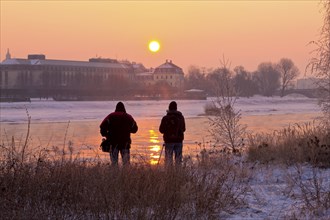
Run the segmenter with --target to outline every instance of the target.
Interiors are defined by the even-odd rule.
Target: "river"
[[[29,129],[29,147],[45,148],[60,147],[72,145],[74,152],[84,158],[89,157],[99,157],[107,161],[109,155],[98,150],[101,139],[99,132],[99,125],[105,116],[114,110],[117,101],[109,101],[61,102],[50,100],[31,99],[31,102],[1,103],[0,113],[1,131],[1,144],[9,147],[13,136],[17,146],[23,144]],[[241,123],[247,125],[250,132],[269,132],[286,127],[291,124],[309,122],[317,118],[321,113],[316,99],[292,95],[283,98],[277,97],[263,97],[257,96],[250,98],[238,98],[234,109],[241,111],[242,118]],[[133,116],[137,122],[139,130],[136,134],[132,134],[132,146],[131,151],[132,161],[144,161],[152,164],[157,163],[160,155],[163,141],[158,129],[161,118],[165,114],[170,101],[165,100],[161,101],[124,101],[127,112]],[[203,115],[205,106],[214,99],[210,98],[206,100],[177,100],[179,110],[185,115],[187,129],[185,133],[184,148],[184,155],[194,157],[200,152],[202,146],[209,147],[213,140],[208,131],[209,123],[208,117]],[[32,117],[28,128],[28,117]]]

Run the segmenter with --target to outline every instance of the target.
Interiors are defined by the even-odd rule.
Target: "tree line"
[[[264,62],[259,64],[256,71],[251,72],[247,70],[242,66],[237,66],[232,70],[227,67],[222,67],[214,69],[209,69],[204,67],[190,66],[185,77],[185,89],[200,89],[205,91],[208,95],[213,96],[221,95],[221,91],[219,89],[224,80],[229,80],[232,85],[235,89],[237,95],[243,97],[250,97],[257,94],[265,96],[271,96],[275,95],[277,91],[280,91],[280,95],[284,96],[286,90],[292,86],[295,79],[299,76],[300,72],[291,59],[287,58],[282,58],[278,63]]]

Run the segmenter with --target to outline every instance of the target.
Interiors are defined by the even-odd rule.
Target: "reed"
[[[259,161],[263,163],[268,163],[272,161],[276,162],[292,164],[306,162],[319,167],[330,167],[330,135],[325,127],[320,124],[312,123],[296,124],[287,128],[268,134],[262,133],[249,136],[248,151],[248,159],[251,161]]]
[[[97,219],[101,218],[120,219],[169,219],[189,217],[190,218],[216,218],[222,213],[232,212],[243,203],[243,199],[246,188],[242,183],[243,178],[233,165],[225,164],[218,164],[218,167],[179,167],[168,168],[153,166],[142,166],[134,165],[127,167],[112,167],[103,163],[93,164],[77,161],[72,162],[68,160],[64,161],[46,161],[34,163],[25,163],[18,169],[7,169],[1,166],[0,181],[0,212],[3,219],[16,219],[25,218],[32,219],[59,218],[88,218]]]
[[[199,163],[185,163],[180,167],[171,167],[155,166],[144,164],[136,164],[125,167],[114,167],[104,162],[98,157],[86,159],[73,155],[70,142],[66,143],[66,136],[63,147],[46,148],[29,146],[28,137],[17,146],[14,136],[10,141],[2,142],[0,148],[0,211],[2,219],[100,219],[177,219],[188,218],[193,219],[197,218],[216,219],[229,213],[233,213],[245,203],[244,196],[247,191],[247,174],[244,169],[235,166],[229,158],[205,158]]]

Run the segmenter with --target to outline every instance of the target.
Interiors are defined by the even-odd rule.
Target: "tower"
[[[11,55],[9,51],[9,48],[7,49],[6,60],[11,59]]]

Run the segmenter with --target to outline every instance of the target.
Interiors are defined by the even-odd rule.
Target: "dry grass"
[[[0,211],[3,219],[20,218],[36,219],[57,218],[84,218],[153,219],[169,219],[182,218],[187,215],[191,218],[216,218],[222,213],[232,212],[243,203],[245,188],[243,184],[244,177],[231,165],[219,164],[211,169],[203,167],[185,167],[168,169],[152,166],[134,166],[119,168],[112,167],[101,163],[92,165],[84,162],[56,161],[44,161],[37,164],[31,163],[25,163],[18,166],[1,166],[0,181]]]
[[[186,163],[181,167],[165,168],[161,166],[144,165],[133,165],[126,167],[113,167],[106,164],[96,157],[88,160],[73,154],[72,146],[64,141],[64,146],[47,149],[41,147],[33,148],[29,147],[29,131],[24,142],[16,141],[13,137],[5,142],[0,143],[0,211],[2,219],[136,219],[179,219],[186,218],[193,219],[197,218],[216,219],[228,213],[234,213],[236,209],[244,204],[244,197],[247,190],[248,175],[244,169],[236,166],[229,158],[204,158],[198,163]]]
[[[248,159],[252,161],[259,161],[265,163],[271,162],[271,161],[291,164],[296,163],[307,162],[319,167],[330,167],[330,134],[328,133],[326,128],[321,125],[317,125],[313,123],[308,123],[301,125],[297,124],[288,128],[268,134],[262,134],[252,135],[249,137]]]

